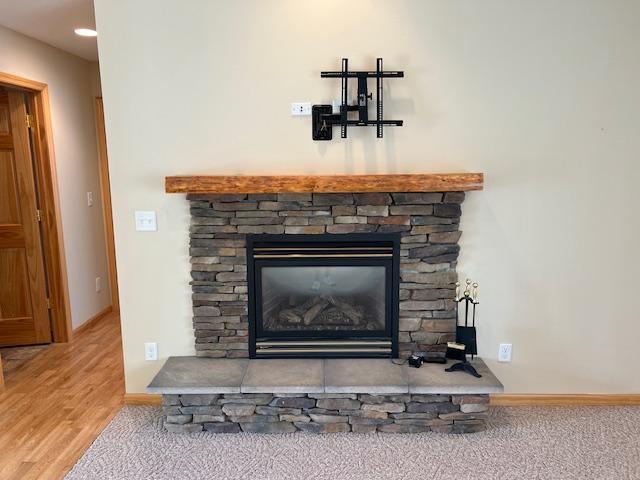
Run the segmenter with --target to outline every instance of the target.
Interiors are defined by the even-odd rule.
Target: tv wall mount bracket
[[[347,138],[347,126],[376,126],[377,138],[383,138],[383,126],[403,126],[403,120],[384,120],[383,115],[383,78],[404,78],[404,71],[384,71],[382,58],[377,58],[376,71],[348,71],[348,58],[342,58],[342,71],[321,71],[321,78],[341,78],[341,104],[338,113],[333,113],[333,105],[312,105],[312,140],[332,140],[332,126],[340,126],[341,132],[341,138]],[[376,120],[369,119],[368,108],[369,100],[373,99],[373,94],[368,92],[367,82],[369,78],[376,78]],[[349,106],[348,97],[348,78],[357,78],[358,92],[358,98],[355,104]],[[357,112],[357,118],[349,118],[349,112]]]

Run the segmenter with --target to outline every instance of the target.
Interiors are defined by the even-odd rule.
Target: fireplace
[[[147,390],[163,394],[165,428],[171,432],[263,433],[314,432],[380,432],[413,433],[432,431],[462,433],[483,430],[489,395],[504,388],[478,358],[482,379],[445,374],[439,364],[411,370],[386,358],[406,358],[413,353],[444,357],[448,342],[456,340],[456,268],[459,250],[461,205],[467,190],[482,189],[482,174],[291,177],[167,177],[167,191],[188,193],[191,218],[189,236],[195,357],[170,357]],[[347,359],[297,361],[302,357],[342,357]],[[279,361],[246,361],[250,358],[293,358]]]
[[[400,234],[392,234],[295,235],[261,234],[247,236],[248,309],[249,317],[249,354],[251,358],[398,357],[398,294]]]

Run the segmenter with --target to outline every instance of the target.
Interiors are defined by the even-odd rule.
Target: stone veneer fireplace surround
[[[249,356],[249,333],[246,234],[268,234],[303,235],[366,233],[374,238],[376,234],[395,232],[401,234],[399,306],[399,353],[402,358],[414,351],[444,352],[447,341],[454,340],[456,266],[459,249],[461,204],[465,196],[464,192],[376,192],[359,193],[188,194],[191,210],[190,245],[195,347],[197,356],[237,358]]]
[[[347,238],[355,234],[365,234],[366,238],[399,237],[399,285],[396,304],[399,312],[398,346],[401,358],[413,352],[443,352],[455,333],[455,288],[461,206],[467,190],[482,190],[483,174],[428,174],[420,175],[395,175],[288,177],[166,177],[166,190],[170,193],[187,193],[191,210],[190,243],[195,357],[170,357],[146,390],[163,395],[164,426],[169,432],[187,433],[204,431],[220,433],[357,432],[416,433],[430,431],[456,433],[484,430],[489,393],[502,391],[502,386],[480,358],[474,362],[483,376],[479,379],[462,374],[446,374],[442,364],[415,369],[378,358],[249,360],[249,322],[247,270],[247,236],[275,235],[294,238]],[[330,308],[339,307],[340,300],[332,299]],[[341,315],[350,310],[342,307]]]

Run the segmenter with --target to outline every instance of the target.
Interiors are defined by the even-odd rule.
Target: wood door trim
[[[33,103],[32,107],[36,122],[33,135],[37,159],[36,163],[38,170],[38,187],[43,200],[41,206],[44,218],[42,224],[46,267],[48,273],[50,298],[52,303],[51,313],[53,342],[67,342],[71,340],[72,330],[67,271],[60,208],[56,164],[51,123],[50,103],[47,84],[6,73],[0,72],[0,85],[28,90],[33,93]]]
[[[106,141],[106,135],[102,97],[96,97],[95,102],[96,126],[96,131],[102,199],[103,217],[109,272],[109,276],[111,299],[111,305],[114,312],[119,313],[119,295],[117,279],[117,267],[115,253],[114,235],[110,186],[110,179],[107,148]]]
[[[18,76],[12,74],[0,72],[0,84],[11,87],[16,87],[32,91],[42,91],[48,88],[47,84]]]

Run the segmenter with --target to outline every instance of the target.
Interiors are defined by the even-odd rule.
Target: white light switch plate
[[[311,115],[312,106],[310,102],[296,102],[291,104],[291,116],[307,116]]]
[[[87,205],[90,207],[94,206],[93,205],[93,192],[87,192]]]
[[[158,359],[157,343],[153,342],[148,342],[144,344],[145,352],[145,360],[148,361],[153,361]]]
[[[498,359],[499,362],[511,362],[512,354],[512,344],[500,344],[499,348]]]
[[[135,211],[135,221],[136,231],[157,231],[156,216],[155,211]]]

